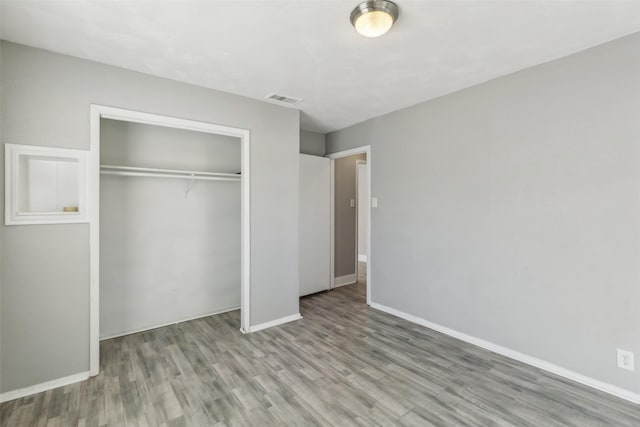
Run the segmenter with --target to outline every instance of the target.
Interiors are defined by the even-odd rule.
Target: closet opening
[[[99,106],[91,106],[90,194],[88,208],[90,219],[90,373],[97,376],[99,369],[99,341],[140,332],[199,318],[225,313],[225,323],[234,323],[244,333],[250,326],[249,234],[249,131],[206,123]]]

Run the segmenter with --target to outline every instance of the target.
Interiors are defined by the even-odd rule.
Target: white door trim
[[[88,208],[90,235],[90,275],[89,298],[90,322],[89,343],[89,364],[91,377],[99,374],[99,222],[100,190],[100,122],[102,118],[203,132],[236,137],[241,140],[241,241],[241,330],[244,334],[250,330],[250,222],[250,134],[249,130],[178,118],[124,109],[92,104],[90,108],[90,146],[88,164],[88,185],[89,191]]]
[[[335,162],[332,158],[330,161],[330,252],[330,289],[334,288],[336,283],[335,278],[335,229],[334,225],[335,217]]]
[[[368,222],[367,227],[368,240],[367,243],[367,255],[368,257],[366,270],[367,270],[366,290],[367,304],[371,305],[372,298],[371,285],[372,281],[371,270],[371,244],[372,240],[371,229],[371,200],[372,188],[371,184],[372,168],[371,146],[367,145],[329,154],[325,156],[331,159],[331,201],[332,205],[331,212],[331,267],[332,289],[335,284],[335,263],[334,259],[335,249],[335,208],[334,204],[335,192],[335,160],[337,159],[359,154],[366,154],[366,163],[368,164],[367,177],[368,185],[370,194],[366,205]],[[356,241],[356,276],[357,274],[357,243]]]
[[[363,164],[367,166],[367,160],[356,160],[356,217],[355,240],[355,266],[356,282],[358,278],[359,263],[360,259],[359,248],[359,215],[361,207],[359,203],[360,197],[359,166]],[[365,257],[368,255],[366,253]]]

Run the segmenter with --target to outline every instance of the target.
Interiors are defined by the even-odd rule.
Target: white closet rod
[[[101,172],[101,174],[106,175],[130,176],[143,177],[151,177],[174,178],[184,179],[205,180],[228,181],[240,181],[240,178],[221,177],[215,176],[182,175],[174,174],[152,173],[137,172],[117,171],[112,171],[106,170]]]
[[[121,166],[105,165],[101,165],[101,174],[108,175],[147,177],[155,177],[172,178],[202,180],[233,181],[240,181],[241,175],[239,174],[193,171],[174,170],[151,168]]]
[[[153,173],[185,174],[188,175],[216,176],[237,177],[241,174],[230,173],[212,172],[196,171],[182,170],[166,169],[152,168],[140,167],[126,166],[104,165],[100,165],[101,170],[107,170],[134,171]]]

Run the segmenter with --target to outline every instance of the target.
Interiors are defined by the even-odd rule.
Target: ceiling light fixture
[[[387,0],[370,0],[360,3],[351,13],[350,19],[352,24],[358,33],[366,37],[377,37],[382,35],[389,31],[389,30],[397,19],[399,14],[399,7],[394,3]]]

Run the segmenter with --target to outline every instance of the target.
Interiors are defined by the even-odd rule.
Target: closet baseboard
[[[48,381],[38,384],[6,392],[0,394],[0,403],[6,402],[39,393],[60,387],[86,380],[90,377],[88,371]]]
[[[126,332],[118,333],[110,335],[104,337],[100,337],[100,341],[102,341],[132,334],[148,331],[155,329],[180,323],[203,318],[211,316],[225,313],[241,309],[239,306],[237,307],[229,308],[206,314],[199,315],[185,318],[178,320],[143,328],[130,331]]]
[[[355,273],[353,274],[345,275],[343,276],[335,277],[333,286],[334,288],[338,287],[352,284],[357,283],[357,274]]]
[[[249,327],[247,332],[251,333],[266,329],[272,327],[280,325],[294,321],[302,319],[301,313],[298,313],[293,315],[287,316],[267,322],[252,326]]]

